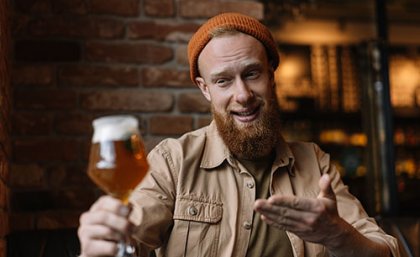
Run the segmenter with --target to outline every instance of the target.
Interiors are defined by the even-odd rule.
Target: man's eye
[[[216,84],[220,86],[222,86],[228,83],[228,80],[226,79],[218,79],[215,81],[215,85]]]
[[[255,71],[250,71],[247,73],[246,74],[246,78],[251,79],[253,79],[258,78],[258,77],[260,73],[258,71],[254,70]]]

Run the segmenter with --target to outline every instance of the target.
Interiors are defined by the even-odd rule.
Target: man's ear
[[[195,79],[196,83],[200,89],[205,98],[209,101],[211,101],[211,98],[208,87],[203,78],[201,77],[196,77]]]
[[[275,74],[273,68],[270,68],[269,73],[269,77],[271,86],[272,86],[274,89],[276,85],[275,78]]]

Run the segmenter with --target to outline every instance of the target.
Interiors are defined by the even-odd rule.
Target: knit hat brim
[[[279,56],[276,44],[271,33],[268,28],[256,19],[255,18],[238,13],[223,13],[213,17],[203,24],[192,37],[188,45],[188,57],[190,68],[190,77],[193,83],[195,83],[195,78],[199,76],[198,65],[198,58],[201,52],[207,44],[212,39],[212,32],[221,28],[226,28],[235,30],[252,36],[258,40],[264,45],[274,70],[276,69],[279,63]]]

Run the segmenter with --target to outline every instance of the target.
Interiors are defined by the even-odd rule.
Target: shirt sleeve
[[[324,152],[315,144],[315,151],[318,157],[320,168],[322,174],[327,173],[329,174],[332,181],[332,186],[337,198],[337,204],[339,215],[368,239],[383,243],[388,246],[394,257],[400,257],[397,240],[393,237],[385,233],[378,225],[374,219],[367,214],[359,200],[350,193],[347,186],[343,184],[339,173],[335,166],[331,164],[329,155]]]
[[[132,214],[130,218],[136,226],[133,236],[137,243],[140,256],[147,256],[151,250],[161,247],[168,239],[173,222],[173,214],[176,192],[176,170],[172,156],[165,149],[166,142],[162,142],[154,149],[149,153],[148,158],[150,168],[145,178],[133,192],[130,198],[130,202],[133,207]]]

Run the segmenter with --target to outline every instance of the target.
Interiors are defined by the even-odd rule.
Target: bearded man
[[[275,42],[269,30],[256,19],[237,13],[226,13],[215,16],[204,24],[193,36],[188,47],[191,78],[211,104],[214,121],[208,126],[186,134],[178,139],[168,139],[163,141],[151,151],[148,157],[150,168],[148,176],[133,194],[130,200],[132,207],[131,212],[119,201],[110,197],[102,197],[80,219],[79,237],[81,244],[82,256],[114,256],[119,252],[126,256],[117,242],[131,234],[139,256],[148,256],[153,252],[158,256],[179,257],[183,256],[228,257],[262,256],[273,257],[369,256],[374,257],[399,256],[396,240],[383,232],[344,185],[336,169],[330,162],[329,156],[313,143],[285,142],[280,133],[279,109],[275,92],[274,72],[280,62]]]

